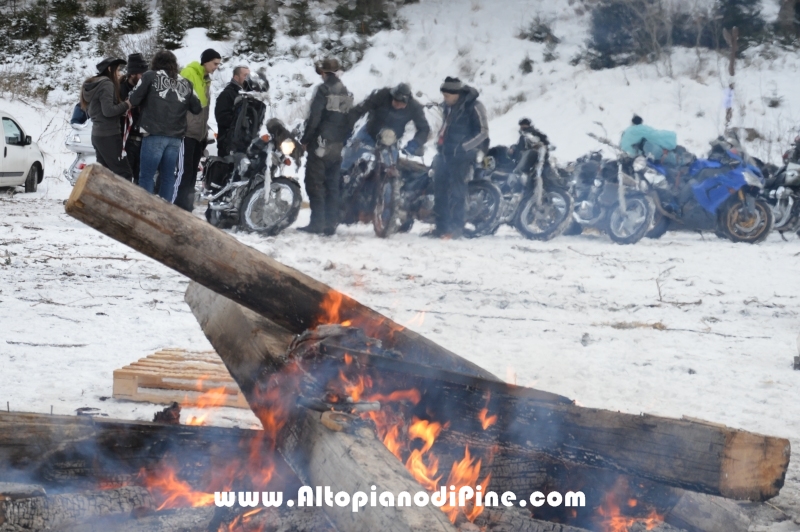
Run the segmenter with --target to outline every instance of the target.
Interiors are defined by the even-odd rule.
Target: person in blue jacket
[[[657,160],[661,160],[667,152],[673,151],[677,146],[677,136],[675,132],[666,130],[659,130],[643,124],[643,119],[637,115],[633,115],[632,124],[622,134],[620,142],[620,148],[629,155],[634,156],[640,154],[639,146],[642,146],[645,155],[650,155]]]

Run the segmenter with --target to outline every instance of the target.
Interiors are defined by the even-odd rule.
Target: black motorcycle
[[[574,201],[563,178],[551,163],[549,153],[555,148],[543,142],[535,133],[526,132],[522,134],[525,141],[526,151],[519,155],[528,159],[531,170],[519,175],[514,173],[517,162],[509,157],[507,146],[497,146],[490,149],[484,163],[484,176],[501,191],[502,199],[497,218],[493,222],[487,232],[494,233],[503,224],[513,225],[526,238],[538,240],[549,240],[563,233],[571,225]]]
[[[237,226],[243,229],[268,235],[275,235],[293,223],[297,218],[302,202],[299,182],[295,177],[285,174],[292,164],[299,169],[303,153],[295,133],[290,132],[280,120],[272,119],[267,122],[268,134],[252,140],[246,150],[223,157],[210,157],[204,169],[204,190],[202,197],[208,200],[206,218],[212,225],[222,228]]]
[[[786,232],[800,232],[800,136],[794,139],[793,147],[783,154],[783,165],[779,168],[768,168],[772,165],[760,165],[766,179],[760,196],[770,205],[774,216],[774,229],[782,234]]]
[[[735,242],[757,243],[766,239],[773,226],[773,214],[767,202],[760,196],[764,187],[762,174],[755,161],[745,153],[735,133],[730,132],[725,136],[714,140],[707,159],[697,159],[680,148],[666,154],[661,161],[642,153],[634,160],[633,167],[643,188],[649,190],[649,195],[658,210],[649,238],[658,238],[668,230],[714,231],[717,235]]]
[[[653,204],[641,190],[633,169],[633,159],[621,152],[616,160],[603,159],[601,152],[597,151],[580,158],[567,168],[571,176],[570,191],[575,200],[572,225],[563,234],[581,234],[583,227],[593,227],[605,232],[615,242],[621,244],[633,244],[642,239],[650,228],[653,222],[655,208]]]

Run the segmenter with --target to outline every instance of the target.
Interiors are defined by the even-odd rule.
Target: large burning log
[[[81,174],[66,205],[67,213],[107,235],[159,261],[218,293],[222,294],[268,318],[291,333],[298,334],[317,324],[321,305],[329,302],[332,294],[338,298],[339,294],[321,282],[290,268],[247,246],[207,223],[116,176],[107,169],[97,164],[88,166]],[[492,374],[352,299],[342,295],[337,302],[339,319],[367,328],[371,336],[413,357],[416,362],[437,367],[448,367],[460,372],[497,380]]]
[[[782,486],[788,464],[789,444],[785,439],[766,437],[713,424],[643,415],[634,415],[579,407],[568,402],[542,401],[538,391],[370,354],[339,346],[330,340],[321,354],[325,360],[311,363],[316,369],[330,363],[335,370],[326,369],[321,372],[333,376],[347,367],[346,357],[355,358],[375,381],[388,382],[396,390],[417,389],[426,396],[422,408],[449,422],[448,436],[468,444],[472,449],[487,451],[498,445],[522,453],[544,453],[559,460],[614,469],[674,486],[737,499],[763,500],[775,496]],[[229,367],[244,363],[249,369],[261,365],[261,370],[233,374],[243,388],[257,389],[257,379],[267,380],[276,366],[287,362],[276,346],[266,351],[250,341],[254,331],[266,332],[258,325],[264,319],[193,283],[187,291],[186,299],[210,340]],[[230,349],[233,339],[228,330],[250,330],[249,345]],[[480,418],[488,413],[497,417],[491,426],[484,428]],[[307,367],[311,375],[320,370]]]

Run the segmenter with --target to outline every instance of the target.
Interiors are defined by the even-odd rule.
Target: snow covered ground
[[[386,241],[374,238],[370,227],[344,227],[330,240],[303,234],[292,228],[275,238],[235,234],[244,242],[339,289],[508,380],[572,397],[581,405],[629,412],[700,418],[756,432],[790,438],[795,449],[800,449],[800,373],[790,369],[800,330],[800,281],[796,276],[800,239],[783,242],[777,234],[758,246],[735,245],[708,235],[670,233],[660,240],[620,247],[600,235],[563,237],[547,243],[529,242],[507,227],[494,237],[471,241],[442,242],[419,238],[422,226]],[[47,154],[45,178],[37,194],[0,194],[0,404],[18,410],[72,414],[80,406],[96,407],[114,417],[149,420],[157,406],[111,400],[112,371],[163,347],[211,348],[183,300],[185,278],[68,217],[62,206],[71,189],[61,174],[71,158],[62,145],[70,109],[64,95],[48,105],[0,99],[0,108],[15,115]],[[362,62],[342,77],[359,100],[374,88],[408,80],[423,102],[437,100],[439,82],[454,73],[479,88],[490,114],[493,143],[514,141],[517,118],[527,115],[557,143],[559,160],[563,163],[599,146],[584,134],[591,131],[617,138],[635,111],[653,126],[678,130],[680,142],[699,155],[722,129],[721,89],[726,83],[724,64],[710,53],[675,51],[670,77],[666,63],[595,72],[568,64],[585,40],[587,19],[565,0],[542,3],[541,9],[555,21],[555,34],[562,39],[555,62],[542,61],[543,45],[515,39],[514,34],[534,13],[523,0],[427,0],[402,8],[408,29],[378,34]],[[764,138],[749,145],[755,154],[777,161],[800,117],[800,93],[793,89],[800,60],[795,53],[781,53],[772,61],[754,54],[739,66],[734,124],[757,129]],[[290,122],[300,117],[316,79],[310,53],[297,61],[277,60],[268,70],[275,115]],[[768,530],[800,530],[800,463],[794,458],[782,494],[771,502],[792,518]],[[219,425],[255,426],[258,422],[249,412],[222,408],[209,419]],[[194,60],[206,46],[201,30],[191,30],[177,56],[183,63]],[[215,90],[220,90],[238,60],[232,60],[216,79]],[[527,55],[535,61],[534,72],[523,76],[518,65]],[[309,211],[303,210],[298,225],[306,224]],[[226,43],[213,43],[224,55]]]

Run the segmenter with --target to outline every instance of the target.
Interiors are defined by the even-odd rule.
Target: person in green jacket
[[[211,74],[217,70],[221,62],[221,55],[213,49],[207,49],[201,55],[200,62],[195,61],[186,66],[180,73],[182,77],[190,81],[203,108],[201,113],[196,115],[186,114],[187,126],[179,154],[173,203],[190,212],[193,210],[194,204],[196,175],[199,162],[207,144],[208,118],[209,119]]]

